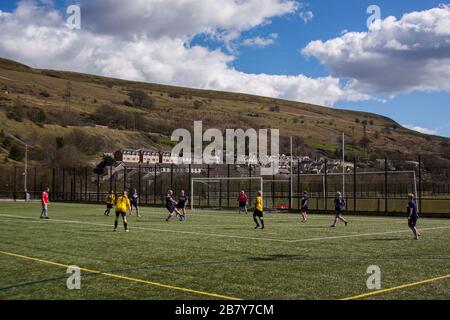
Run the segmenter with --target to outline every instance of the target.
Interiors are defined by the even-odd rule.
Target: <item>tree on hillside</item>
[[[25,155],[23,149],[19,147],[15,144],[13,144],[10,149],[9,154],[9,158],[10,158],[16,161],[22,161]]]
[[[105,155],[100,163],[94,169],[94,173],[102,175],[104,172],[105,167],[114,165],[116,161],[111,156],[107,155]]]
[[[139,108],[143,108],[148,109],[153,107],[154,106],[154,102],[153,98],[149,97],[146,93],[140,90],[133,90],[129,91],[128,95],[134,107]]]

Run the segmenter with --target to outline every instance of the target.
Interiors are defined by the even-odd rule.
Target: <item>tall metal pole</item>
[[[27,201],[27,180],[28,162],[28,146],[29,145],[25,144],[25,161],[24,182],[24,186],[25,198]]]
[[[293,202],[293,139],[291,135],[290,140],[290,170],[289,189],[290,187],[289,194],[289,210],[292,210]]]

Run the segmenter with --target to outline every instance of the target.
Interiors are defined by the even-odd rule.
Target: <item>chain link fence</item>
[[[47,186],[51,189],[50,196],[52,201],[103,203],[109,190],[118,193],[124,190],[131,191],[135,189],[141,194],[141,205],[156,206],[164,206],[164,198],[167,190],[172,189],[176,195],[183,189],[190,199],[193,178],[243,178],[235,181],[222,180],[218,182],[201,184],[195,188],[193,196],[196,207],[229,209],[237,207],[237,199],[241,190],[248,192],[250,205],[260,188],[258,182],[250,178],[259,177],[259,167],[239,165],[176,165],[170,164],[140,165],[120,164],[114,167],[106,167],[103,173],[97,175],[91,167],[66,168],[28,167],[26,178],[28,185],[24,185],[25,176],[23,167],[11,167],[3,168],[0,178],[0,199],[22,200],[25,196],[25,187],[32,200],[39,200],[43,189]],[[334,195],[339,191],[343,193],[346,200],[346,211],[351,212],[384,213],[399,213],[406,212],[407,193],[416,193],[420,213],[450,215],[450,168],[445,166],[433,166],[420,156],[414,161],[399,161],[384,159],[370,166],[365,162],[350,161],[343,175],[341,167],[323,160],[314,173],[299,160],[293,163],[292,172],[290,168],[282,174],[263,178],[264,204],[266,208],[280,210],[300,210],[302,192],[307,191],[309,195],[309,210],[321,212],[332,211],[334,207]]]

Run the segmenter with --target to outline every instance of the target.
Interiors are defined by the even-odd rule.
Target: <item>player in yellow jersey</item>
[[[105,202],[106,200],[106,211],[104,213],[105,216],[109,216],[110,212],[110,211],[113,207],[115,203],[115,195],[113,191],[110,191],[107,196]]]
[[[128,225],[126,217],[128,211],[131,211],[131,204],[126,191],[124,191],[121,196],[117,197],[116,204],[116,215],[114,227],[114,231],[116,231],[118,224],[119,216],[121,216],[122,217],[125,231],[128,232]]]
[[[265,228],[264,224],[263,213],[263,206],[262,193],[263,192],[259,191],[256,198],[255,203],[255,207],[253,217],[254,221],[256,224],[255,230],[256,229],[260,228],[260,226],[258,222],[257,217],[259,218],[261,225],[261,229],[263,229]]]

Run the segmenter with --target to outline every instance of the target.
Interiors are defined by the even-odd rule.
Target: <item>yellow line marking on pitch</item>
[[[116,274],[83,268],[80,268],[80,270],[86,272],[105,276],[113,278],[125,280],[133,282],[145,284],[159,287],[169,289],[201,295],[220,299],[231,300],[241,300],[241,299],[234,297],[227,296],[218,294],[195,290],[191,289],[168,285],[146,280],[131,277],[123,276]],[[70,267],[68,265],[59,263],[42,259],[27,256],[4,251],[0,251],[0,254],[2,254],[14,257],[46,264],[66,268]]]
[[[433,282],[445,279],[450,278],[450,274],[449,274],[442,276],[420,281],[407,284],[389,288],[375,291],[367,293],[341,299],[339,300],[354,300],[363,298],[388,292],[394,291],[402,289],[419,285]]]

